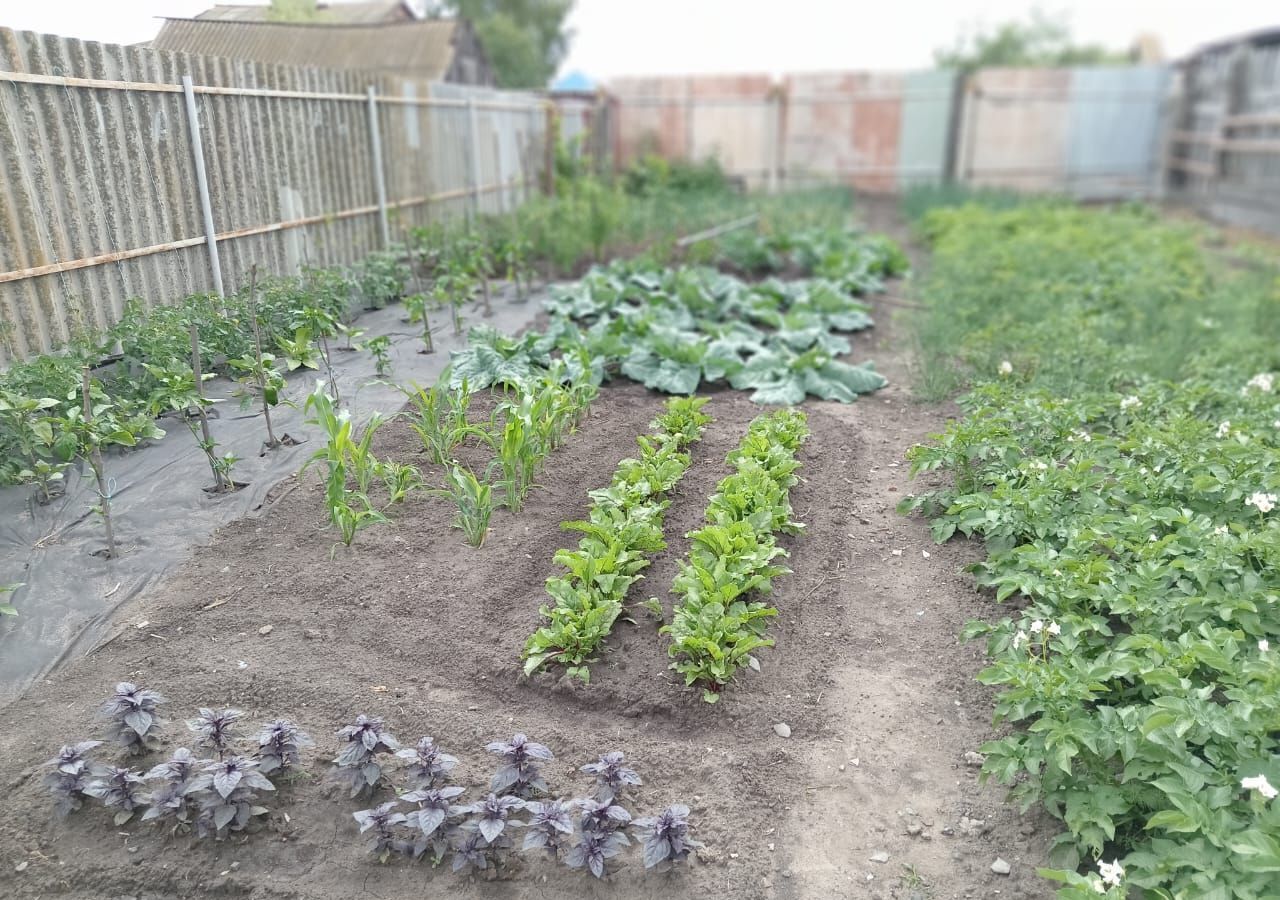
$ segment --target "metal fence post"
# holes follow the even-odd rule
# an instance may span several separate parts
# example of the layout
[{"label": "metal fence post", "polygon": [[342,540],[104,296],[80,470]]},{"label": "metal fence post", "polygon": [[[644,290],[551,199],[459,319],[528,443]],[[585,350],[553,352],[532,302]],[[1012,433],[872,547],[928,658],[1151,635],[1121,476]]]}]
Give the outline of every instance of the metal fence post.
[{"label": "metal fence post", "polygon": [[469,190],[470,202],[468,206],[468,215],[478,217],[480,200],[480,155],[477,110],[474,96],[468,96],[467,101],[469,157]]},{"label": "metal fence post", "polygon": [[368,110],[374,172],[378,206],[380,233],[384,249],[390,245],[390,233],[385,182],[379,125],[376,88],[372,85],[367,86]]},{"label": "metal fence post", "polygon": [[225,296],[215,228],[209,191],[197,109],[192,77],[184,74],[182,81],[199,197],[200,201],[212,280],[216,291],[220,298]]}]

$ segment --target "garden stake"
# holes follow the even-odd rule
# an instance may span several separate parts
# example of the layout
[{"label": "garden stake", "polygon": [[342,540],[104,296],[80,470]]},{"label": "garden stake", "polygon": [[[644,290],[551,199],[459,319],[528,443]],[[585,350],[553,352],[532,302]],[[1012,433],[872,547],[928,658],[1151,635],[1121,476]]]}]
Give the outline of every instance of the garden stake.
[{"label": "garden stake", "polygon": [[256,283],[257,267],[256,263],[251,266],[251,272],[249,298],[249,309],[253,328],[257,369],[256,374],[262,402],[262,407],[266,429],[268,437],[264,445],[265,450],[273,450],[280,446],[282,442],[276,439],[274,435],[266,393],[266,382],[261,344],[260,328],[257,311],[256,296]]},{"label": "garden stake", "polygon": [[198,329],[196,323],[189,325],[192,353],[192,365],[194,377],[194,389],[196,400],[196,408],[202,436],[201,449],[205,452],[215,479],[214,492],[221,493],[229,489],[229,485],[216,463],[213,451],[215,444],[212,438],[204,403]]},{"label": "garden stake", "polygon": [[[107,541],[107,559],[116,558],[116,547],[110,511],[110,497],[106,481],[101,452],[95,440],[87,458],[89,464],[95,475],[99,497],[99,511],[102,517]],[[82,373],[83,413],[87,429],[92,422],[91,381],[90,370],[88,366],[83,366]]]}]

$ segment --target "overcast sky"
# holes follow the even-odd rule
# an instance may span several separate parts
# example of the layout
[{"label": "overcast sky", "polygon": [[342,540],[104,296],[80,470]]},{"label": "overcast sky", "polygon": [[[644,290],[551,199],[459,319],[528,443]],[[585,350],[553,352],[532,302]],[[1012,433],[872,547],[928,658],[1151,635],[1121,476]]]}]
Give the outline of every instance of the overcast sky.
[{"label": "overcast sky", "polygon": [[[570,20],[576,36],[564,71],[579,69],[598,79],[624,74],[789,71],[824,69],[906,69],[928,67],[934,47],[948,44],[966,27],[1024,17],[1036,4],[1027,0],[658,0],[579,0]],[[1068,12],[1078,39],[1123,49],[1141,32],[1156,34],[1171,57],[1184,55],[1203,43],[1266,26],[1280,26],[1280,4],[1272,0],[1053,0],[1038,4],[1043,10]],[[118,43],[134,43],[152,38],[159,27],[159,16],[192,16],[211,5],[210,0],[0,0],[0,25]]]}]

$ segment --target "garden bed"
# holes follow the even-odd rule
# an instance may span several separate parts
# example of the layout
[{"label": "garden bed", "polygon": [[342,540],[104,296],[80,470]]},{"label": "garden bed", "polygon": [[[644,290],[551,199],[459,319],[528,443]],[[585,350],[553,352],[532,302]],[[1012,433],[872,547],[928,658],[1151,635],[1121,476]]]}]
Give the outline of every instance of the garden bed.
[{"label": "garden bed", "polygon": [[[671,613],[671,580],[731,450],[760,409],[739,392],[714,390],[705,411],[714,417],[671,499],[664,528],[668,544],[629,596],[631,622],[620,620],[586,686],[558,672],[521,676],[520,648],[538,622],[554,551],[578,540],[558,523],[584,515],[589,488],[600,487],[662,407],[662,396],[630,383],[606,385],[579,433],[554,453],[520,515],[498,510],[483,548],[464,545],[445,502],[415,492],[392,527],[363,531],[353,550],[333,547],[318,473],[303,476],[298,489],[280,492],[264,516],[232,523],[163,583],[120,611],[125,631],[87,658],[73,662],[0,713],[0,755],[10,805],[0,830],[0,852],[18,895],[112,896],[393,897],[438,890],[498,897],[666,896],[777,897],[1049,896],[1049,888],[1033,874],[1049,835],[1001,804],[999,791],[981,788],[964,756],[990,736],[989,691],[973,682],[981,651],[955,642],[963,621],[987,610],[960,567],[978,555],[968,544],[934,547],[925,524],[896,517],[892,507],[908,486],[903,451],[942,425],[946,409],[909,405],[904,357],[888,329],[855,338],[857,358],[873,353],[892,385],[855,405],[805,402],[812,436],[799,453],[802,480],[790,494],[805,535],[781,538],[794,573],[775,582],[775,648],[759,653],[763,672],[744,671],[714,707],[668,668],[667,640],[639,601],[656,595]],[[685,802],[704,848],[689,865],[667,874],[645,873],[637,851],[622,856],[607,882],[520,854],[495,883],[397,859],[383,867],[367,854],[350,814],[371,804],[336,793],[325,781],[339,728],[360,713],[381,716],[404,744],[427,733],[460,759],[456,780],[474,801],[493,766],[482,746],[523,731],[556,752],[546,772],[554,796],[578,796],[589,784],[577,768],[609,750],[621,750],[646,781],[628,805],[637,816]],[[307,777],[280,790],[263,829],[222,842],[203,841],[132,822],[118,829],[100,808],[55,823],[38,767],[62,744],[98,735],[94,711],[116,682],[129,678],[167,696],[166,750],[188,742],[182,722],[200,706],[239,706],[250,723],[288,716],[314,736],[318,747],[304,756]],[[382,452],[436,477],[407,426],[397,422],[378,433]],[[990,871],[997,856],[1010,863],[1010,876]]]}]

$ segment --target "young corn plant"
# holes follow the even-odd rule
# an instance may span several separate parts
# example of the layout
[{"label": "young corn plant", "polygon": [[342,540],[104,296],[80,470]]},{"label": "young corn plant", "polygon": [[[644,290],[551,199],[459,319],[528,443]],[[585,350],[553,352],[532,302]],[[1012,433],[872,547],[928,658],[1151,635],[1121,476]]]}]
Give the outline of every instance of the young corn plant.
[{"label": "young corn plant", "polygon": [[457,464],[453,464],[446,471],[444,488],[431,491],[433,495],[445,497],[452,501],[458,513],[453,525],[463,531],[467,543],[479,549],[486,537],[493,508],[492,488],[490,484],[480,480],[470,471]]},{"label": "young corn plant", "polygon": [[[307,399],[303,409],[310,417],[307,421],[320,427],[326,436],[326,443],[315,452],[303,467],[303,471],[313,463],[324,462],[328,472],[325,484],[326,505],[331,522],[338,528],[343,545],[350,546],[358,532],[371,525],[386,523],[388,519],[374,507],[367,494],[367,487],[377,473],[380,465],[369,450],[370,432],[377,429],[373,422],[360,442],[352,437],[352,424],[348,411],[335,411],[333,399],[325,391],[322,381]],[[353,490],[348,488],[348,476],[354,476],[363,489]]]},{"label": "young corn plant", "polygon": [[482,426],[469,424],[467,417],[472,395],[465,381],[457,390],[450,390],[447,379],[443,375],[437,385],[425,390],[415,384],[404,392],[414,408],[409,418],[410,426],[418,436],[432,463],[446,465],[453,461],[455,448],[469,437],[488,435]]},{"label": "young corn plant", "polygon": [[419,353],[429,354],[434,352],[434,348],[429,319],[429,305],[433,302],[432,298],[420,293],[416,293],[405,298],[404,302],[409,323],[420,323],[423,346]]},{"label": "young corn plant", "polygon": [[498,483],[505,493],[504,504],[514,513],[518,512],[532,487],[539,466],[549,449],[539,437],[535,423],[532,398],[526,395],[514,402],[508,401],[500,405],[495,417],[506,419],[494,443],[496,455],[493,465],[500,469],[502,477]]}]

